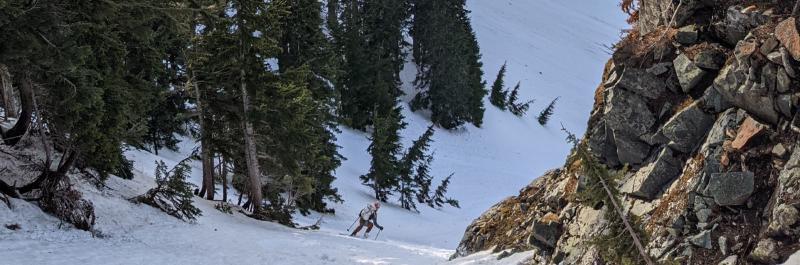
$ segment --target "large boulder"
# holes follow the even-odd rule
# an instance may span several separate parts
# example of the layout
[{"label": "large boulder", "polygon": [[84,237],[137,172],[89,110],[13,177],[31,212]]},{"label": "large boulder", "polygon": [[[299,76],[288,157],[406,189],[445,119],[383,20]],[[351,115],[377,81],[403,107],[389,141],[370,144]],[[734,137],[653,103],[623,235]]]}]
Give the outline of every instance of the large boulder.
[{"label": "large boulder", "polygon": [[681,44],[687,45],[694,44],[698,39],[698,29],[696,25],[689,25],[682,27],[677,31],[676,36],[676,41],[680,43]]},{"label": "large boulder", "polygon": [[739,67],[738,63],[733,63],[726,66],[721,70],[714,82],[714,88],[729,102],[735,106],[745,110],[754,116],[771,124],[777,125],[780,116],[774,107],[774,101],[772,96],[762,94],[762,92],[754,89],[750,89],[744,84],[747,79],[747,71],[746,67]]},{"label": "large boulder", "polygon": [[620,163],[632,165],[636,165],[640,164],[648,157],[651,147],[646,143],[638,139],[637,137],[629,135],[619,131],[614,131],[614,138],[617,149],[617,157]]},{"label": "large boulder", "polygon": [[715,120],[713,116],[703,111],[696,102],[680,112],[670,119],[661,129],[662,134],[671,141],[669,145],[676,150],[685,153],[691,153],[703,139],[709,129],[714,123]]},{"label": "large boulder", "polygon": [[715,114],[720,113],[731,108],[733,105],[715,89],[711,88],[705,90],[703,95],[700,99],[701,105],[703,110]]},{"label": "large boulder", "polygon": [[654,199],[658,195],[665,185],[671,182],[679,176],[682,170],[683,164],[681,160],[675,157],[673,152],[670,147],[665,147],[659,154],[655,161],[641,168],[629,179],[625,182],[620,190],[625,193],[650,200]]},{"label": "large boulder", "polygon": [[655,115],[649,109],[646,102],[641,96],[625,90],[617,88],[609,89],[604,112],[606,124],[612,128],[616,134],[620,132],[637,137],[644,135],[650,132],[656,121]]},{"label": "large boulder", "polygon": [[690,93],[700,82],[707,74],[707,72],[696,65],[689,57],[684,54],[681,54],[673,61],[677,76],[682,89],[684,93]]},{"label": "large boulder", "polygon": [[549,213],[544,216],[538,220],[533,223],[532,232],[527,242],[532,245],[538,245],[537,243],[545,245],[547,247],[552,248],[556,247],[556,244],[562,233],[561,225],[558,221],[558,216],[552,213]]},{"label": "large boulder", "polygon": [[650,71],[646,69],[642,69],[630,67],[626,67],[623,71],[616,85],[618,87],[634,93],[648,99],[656,99],[662,96],[667,90],[665,81],[658,77],[655,73],[661,72],[656,70]]},{"label": "large boulder", "polygon": [[724,65],[725,59],[725,55],[723,51],[715,47],[711,49],[705,49],[701,51],[696,54],[694,60],[694,64],[701,68],[716,70],[718,70]]},{"label": "large boulder", "polygon": [[725,22],[718,24],[718,29],[728,43],[729,44],[733,45],[745,38],[746,35],[754,28],[765,23],[769,18],[759,12],[742,12],[744,8],[741,6],[730,6],[725,13]]},{"label": "large boulder", "polygon": [[731,206],[742,205],[749,199],[753,192],[755,187],[754,176],[753,172],[730,172],[726,173],[712,173],[708,183],[703,193],[705,195],[714,198],[714,202],[718,205],[723,206]]},{"label": "large boulder", "polygon": [[620,164],[617,154],[617,149],[614,138],[613,131],[607,126],[603,120],[600,120],[589,133],[588,141],[587,143],[591,151],[600,161],[609,166],[614,167]]}]

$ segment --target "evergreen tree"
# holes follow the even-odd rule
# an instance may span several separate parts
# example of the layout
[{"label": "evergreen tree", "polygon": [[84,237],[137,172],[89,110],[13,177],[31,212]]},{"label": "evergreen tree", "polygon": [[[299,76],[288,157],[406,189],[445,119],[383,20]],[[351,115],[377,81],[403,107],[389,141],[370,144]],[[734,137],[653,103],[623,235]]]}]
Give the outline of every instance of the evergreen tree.
[{"label": "evergreen tree", "polygon": [[508,97],[508,91],[504,87],[504,79],[506,71],[507,64],[505,62],[500,69],[494,82],[491,88],[490,101],[493,105],[501,109],[501,110],[505,110],[506,106],[506,101]]},{"label": "evergreen tree", "polygon": [[547,124],[550,118],[554,111],[555,105],[557,101],[560,98],[556,97],[553,101],[552,100],[546,108],[541,111],[537,118],[539,124],[543,126]]},{"label": "evergreen tree", "polygon": [[132,201],[144,203],[160,209],[165,212],[182,220],[195,220],[197,216],[201,215],[202,211],[193,205],[193,196],[192,189],[194,185],[186,181],[191,171],[185,160],[180,162],[168,171],[166,164],[162,161],[156,161],[155,177],[156,187],[149,190],[146,194],[133,198]]},{"label": "evergreen tree", "polygon": [[160,149],[165,148],[177,152],[179,140],[175,137],[178,135],[187,135],[185,114],[188,110],[186,108],[186,100],[187,96],[182,93],[184,91],[176,90],[174,91],[165,91],[155,98],[154,97],[156,107],[149,111],[147,119],[147,132],[144,136],[143,142],[151,144],[151,149],[157,156]]},{"label": "evergreen tree", "polygon": [[511,113],[517,116],[522,116],[526,113],[530,106],[535,100],[530,100],[526,102],[522,103],[518,102],[520,83],[518,82],[512,90],[508,98],[507,107]]},{"label": "evergreen tree", "polygon": [[448,187],[451,178],[454,174],[451,174],[441,182],[441,183],[436,189],[433,197],[428,201],[428,205],[435,208],[441,207],[446,204],[450,205],[457,208],[460,208],[459,202],[454,199],[446,197]]},{"label": "evergreen tree", "polygon": [[398,98],[401,94],[399,75],[404,63],[403,47],[407,45],[403,37],[403,27],[408,15],[406,1],[388,0],[342,0],[341,28],[336,41],[343,53],[344,63],[342,68],[343,74],[340,79],[340,95],[341,99],[340,114],[344,124],[356,129],[365,130],[367,126],[373,124],[374,112],[387,113],[394,109]]},{"label": "evergreen tree", "polygon": [[468,122],[480,127],[483,116],[483,98],[487,93],[485,83],[481,79],[482,74],[479,49],[469,19],[464,0],[445,0],[441,1],[416,1],[413,6],[414,18],[411,34],[414,39],[413,56],[420,70],[414,84],[420,91],[411,103],[412,110],[430,109],[432,121],[447,129],[455,128]]},{"label": "evergreen tree", "polygon": [[418,139],[414,141],[401,160],[399,164],[399,171],[400,185],[397,190],[400,195],[399,200],[403,208],[410,210],[416,210],[415,199],[425,203],[430,184],[429,168],[433,156],[427,153],[435,130],[432,124]]},{"label": "evergreen tree", "polygon": [[[294,147],[287,150],[304,150],[305,153],[295,154],[290,160],[296,161],[298,165],[297,172],[306,172],[296,176],[308,178],[314,191],[297,197],[298,206],[304,214],[310,209],[322,212],[331,212],[327,209],[325,200],[342,201],[337,192],[331,185],[334,179],[333,172],[341,163],[341,157],[337,150],[334,133],[336,129],[335,119],[334,90],[330,80],[336,80],[339,73],[333,46],[323,33],[322,5],[316,0],[298,0],[296,1],[274,1],[271,5],[272,12],[283,9],[287,13],[272,16],[276,19],[275,25],[281,29],[277,38],[282,51],[278,58],[280,72],[286,77],[294,77],[293,85],[306,88],[312,97],[305,99],[305,104],[310,107],[304,115],[305,124],[298,124],[299,128],[306,128],[293,135],[299,135],[308,131],[306,140],[280,144]],[[335,23],[336,1],[330,3],[334,17],[329,19],[327,23]],[[288,152],[281,152],[284,156]]]},{"label": "evergreen tree", "polygon": [[104,179],[111,174],[130,176],[122,151],[123,143],[141,146],[148,127],[146,119],[153,106],[151,102],[166,90],[165,82],[173,79],[174,73],[164,71],[173,60],[168,55],[169,50],[180,44],[186,32],[181,24],[185,21],[178,1],[135,0],[124,6],[112,1],[38,1],[34,3],[9,2],[0,9],[0,35],[4,41],[0,46],[0,62],[6,65],[25,96],[21,102],[26,119],[22,119],[13,134],[27,131],[33,109],[31,98],[36,97],[38,107],[37,122],[47,129],[56,149],[76,153],[74,164],[82,168],[92,168]]},{"label": "evergreen tree", "polygon": [[406,123],[402,121],[402,117],[399,106],[388,113],[375,112],[374,123],[374,130],[370,139],[372,142],[369,147],[368,151],[372,157],[370,170],[367,174],[360,177],[363,184],[372,188],[375,194],[375,198],[381,201],[386,202],[394,189],[397,187],[400,180],[398,178],[400,165],[397,157],[400,155],[401,149],[399,131],[406,127]]}]

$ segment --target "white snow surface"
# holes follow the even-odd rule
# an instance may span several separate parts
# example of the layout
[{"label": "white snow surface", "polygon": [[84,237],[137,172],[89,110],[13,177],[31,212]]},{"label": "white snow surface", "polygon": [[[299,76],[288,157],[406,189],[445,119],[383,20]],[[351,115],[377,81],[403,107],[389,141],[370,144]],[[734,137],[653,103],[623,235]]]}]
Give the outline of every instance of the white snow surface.
[{"label": "white snow surface", "polygon": [[[481,49],[486,82],[490,85],[503,62],[508,61],[507,87],[522,81],[521,99],[536,99],[528,115],[520,118],[499,110],[486,101],[486,112],[482,129],[469,125],[454,131],[437,130],[431,147],[435,154],[432,170],[436,182],[454,172],[448,195],[460,201],[461,208],[432,209],[420,204],[421,213],[412,213],[397,206],[395,197],[379,211],[379,223],[385,227],[377,240],[362,240],[341,235],[355,219],[358,211],[373,200],[370,190],[361,184],[358,177],[369,170],[368,134],[343,127],[337,136],[341,154],[348,158],[336,172],[335,185],[346,202],[333,205],[337,214],[324,216],[321,231],[306,231],[287,228],[277,224],[253,220],[238,213],[231,215],[213,209],[215,203],[195,197],[195,203],[204,213],[195,223],[185,223],[148,206],[129,203],[126,199],[143,193],[153,186],[153,170],[155,160],[162,160],[171,166],[186,157],[197,146],[194,140],[184,139],[178,152],[162,151],[159,156],[143,151],[127,151],[126,156],[135,162],[135,180],[110,178],[105,189],[100,190],[74,177],[76,186],[96,206],[97,229],[104,237],[94,239],[91,234],[70,228],[26,201],[13,200],[14,209],[9,209],[0,203],[0,225],[19,223],[23,229],[15,231],[0,228],[0,264],[356,264],[517,264],[531,254],[523,252],[498,261],[494,254],[483,252],[464,258],[448,261],[469,223],[494,204],[516,193],[545,171],[562,165],[569,148],[560,129],[562,123],[576,134],[582,134],[605,63],[609,56],[607,47],[618,40],[620,30],[627,27],[615,0],[468,0],[468,6]],[[404,115],[409,126],[402,133],[404,147],[421,135],[430,123],[424,114],[410,112],[404,103]],[[540,126],[534,118],[552,99],[560,96],[555,113],[546,127]],[[407,102],[414,94],[410,84],[416,72],[414,64],[408,62],[402,74]],[[200,162],[193,161],[191,182],[201,184]],[[314,223],[320,215],[297,216],[295,221],[305,226]],[[235,204],[237,193],[231,191],[228,199]],[[217,186],[217,197],[221,199],[221,187]]]}]

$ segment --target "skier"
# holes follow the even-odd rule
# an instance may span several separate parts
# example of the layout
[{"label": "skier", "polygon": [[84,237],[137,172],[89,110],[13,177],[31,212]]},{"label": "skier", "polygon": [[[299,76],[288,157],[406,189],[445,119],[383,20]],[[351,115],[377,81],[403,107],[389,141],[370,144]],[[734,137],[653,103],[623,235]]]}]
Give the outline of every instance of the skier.
[{"label": "skier", "polygon": [[369,233],[374,226],[381,230],[384,228],[377,223],[377,212],[380,207],[380,202],[375,201],[360,211],[359,216],[359,224],[350,236],[355,237],[362,227],[366,225],[367,228],[362,238],[368,238]]}]

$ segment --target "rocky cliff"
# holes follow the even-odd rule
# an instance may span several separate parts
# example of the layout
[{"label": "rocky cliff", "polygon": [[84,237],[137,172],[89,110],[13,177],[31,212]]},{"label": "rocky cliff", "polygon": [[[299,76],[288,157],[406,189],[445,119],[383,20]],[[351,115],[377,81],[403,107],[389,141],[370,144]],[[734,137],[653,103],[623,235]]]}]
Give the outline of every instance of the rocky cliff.
[{"label": "rocky cliff", "polygon": [[[648,255],[659,264],[779,264],[800,248],[800,213],[800,149],[798,143],[800,132],[800,68],[800,37],[797,20],[789,15],[794,1],[641,0],[639,6],[638,21],[635,28],[617,46],[595,95],[596,100],[583,142],[595,159],[618,177],[611,180],[625,218],[633,223]],[[587,162],[571,158],[564,167],[546,173],[521,190],[519,194],[495,205],[469,226],[455,256],[462,256],[488,249],[496,251],[534,251],[529,264],[610,264],[639,263],[643,261],[606,255],[610,250],[638,254],[636,248],[614,249],[632,240],[630,235],[608,228],[622,219],[607,217],[613,206],[606,204],[588,204],[582,195],[587,176],[580,163]],[[601,236],[612,241],[597,241]]]}]

